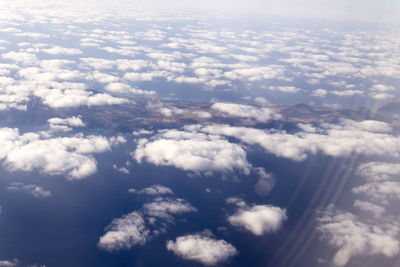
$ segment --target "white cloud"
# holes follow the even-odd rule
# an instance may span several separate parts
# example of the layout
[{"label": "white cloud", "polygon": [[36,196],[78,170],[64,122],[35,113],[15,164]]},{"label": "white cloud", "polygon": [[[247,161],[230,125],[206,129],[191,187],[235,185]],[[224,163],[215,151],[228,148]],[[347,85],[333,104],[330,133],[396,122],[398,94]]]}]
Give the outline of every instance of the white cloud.
[{"label": "white cloud", "polygon": [[24,52],[16,52],[12,51],[4,54],[2,54],[2,58],[12,60],[25,65],[33,65],[37,63],[38,61],[38,59],[35,54],[28,53]]},{"label": "white cloud", "polygon": [[400,175],[400,164],[393,163],[379,162],[367,162],[369,163],[364,163],[358,166],[357,173],[370,181],[383,181],[393,179],[397,179]]},{"label": "white cloud", "polygon": [[266,205],[259,205],[247,206],[244,202],[237,199],[227,199],[227,203],[232,203],[237,205],[238,209],[236,213],[228,217],[229,223],[237,227],[243,228],[258,236],[264,235],[264,234],[277,232],[280,228],[283,222],[287,219],[286,210],[277,207]]},{"label": "white cloud", "polygon": [[141,95],[156,95],[156,93],[154,90],[150,91],[148,91],[140,89],[133,88],[127,84],[123,83],[115,82],[111,82],[113,83],[108,83],[105,88],[107,91],[117,93],[131,93]]},{"label": "white cloud", "polygon": [[129,249],[137,245],[143,245],[151,239],[167,231],[167,228],[175,223],[175,217],[182,214],[198,211],[192,205],[183,199],[175,198],[164,198],[158,197],[151,202],[145,203],[140,211],[134,211],[118,219],[114,219],[110,225],[106,227],[106,233],[99,239],[98,246],[103,249],[110,251],[125,249]]},{"label": "white cloud", "polygon": [[125,167],[119,167],[115,164],[113,164],[113,169],[114,169],[120,172],[121,173],[125,174],[129,174],[130,173],[129,169],[128,169]]},{"label": "white cloud", "polygon": [[218,136],[175,130],[163,130],[150,139],[139,139],[137,148],[131,155],[140,163],[143,159],[156,165],[173,166],[184,170],[197,172],[220,171],[233,171],[236,169],[243,171],[245,173],[249,173],[250,165],[246,159],[246,154],[243,148],[236,144],[230,143],[226,140]]},{"label": "white cloud", "polygon": [[384,214],[386,210],[385,207],[380,206],[367,201],[357,200],[356,199],[353,205],[353,206],[360,209],[361,210],[365,211],[370,212],[376,217],[378,218]]},{"label": "white cloud", "polygon": [[239,117],[250,118],[261,122],[265,122],[274,119],[279,119],[283,117],[276,111],[272,109],[263,107],[261,108],[248,105],[228,103],[214,103],[211,108],[220,112],[226,113],[230,115]]},{"label": "white cloud", "polygon": [[191,234],[193,235],[188,235],[177,237],[175,241],[169,240],[166,245],[167,249],[168,250],[172,251],[177,255],[185,259],[194,261],[199,262],[205,265],[215,265],[226,261],[230,258],[239,253],[234,246],[225,241],[212,238],[205,235],[199,234]]},{"label": "white cloud", "polygon": [[360,90],[333,90],[329,92],[331,93],[338,96],[347,96],[362,95],[364,92]]},{"label": "white cloud", "polygon": [[375,91],[382,92],[393,91],[397,89],[395,87],[382,84],[376,84],[370,88],[371,91]]},{"label": "white cloud", "polygon": [[369,199],[382,203],[387,205],[390,199],[400,199],[400,182],[384,181],[386,182],[374,182],[358,186],[353,188],[352,192],[356,194],[363,195]]},{"label": "white cloud", "polygon": [[85,125],[81,119],[82,118],[78,117],[73,116],[73,117],[63,119],[61,118],[52,118],[48,119],[48,123],[49,123],[51,129],[55,131],[69,131],[73,129],[70,127],[84,127]]},{"label": "white cloud", "polygon": [[145,221],[141,213],[134,211],[122,217],[123,218],[114,219],[110,225],[106,229],[108,232],[99,239],[98,246],[103,249],[110,251],[124,249],[129,249],[135,245],[142,245],[146,243],[150,237],[151,232],[146,226]]},{"label": "white cloud", "polygon": [[50,175],[65,175],[69,179],[82,179],[96,172],[97,168],[97,163],[91,154],[99,153],[111,150],[112,146],[126,142],[122,137],[116,137],[107,138],[100,136],[91,135],[89,136],[77,135],[69,137],[59,137],[55,138],[47,133],[38,134],[36,133],[26,133],[21,135],[17,129],[5,128],[0,128],[0,144],[3,149],[0,153],[0,159],[7,168],[12,171],[15,170],[29,171],[38,170],[43,173]]},{"label": "white cloud", "polygon": [[198,210],[189,203],[183,199],[176,198],[176,199],[158,197],[151,202],[144,204],[143,207],[144,212],[150,216],[155,217],[167,218],[171,215],[177,214],[181,214],[191,212],[195,212]]},{"label": "white cloud", "polygon": [[330,244],[346,252],[350,256],[368,255],[377,254],[382,254],[388,257],[392,257],[398,254],[400,249],[399,242],[397,238],[400,230],[398,225],[395,223],[390,224],[382,223],[367,223],[363,222],[357,217],[351,213],[345,212],[333,208],[329,208],[324,210],[317,219],[318,224],[317,229],[322,233],[324,238],[327,239]]},{"label": "white cloud", "polygon": [[320,97],[325,97],[327,93],[327,90],[323,89],[317,89],[316,91],[315,89],[311,95],[313,96]]},{"label": "white cloud", "polygon": [[82,51],[80,49],[72,48],[67,48],[59,46],[53,46],[53,47],[41,50],[42,52],[54,55],[77,55],[82,54]]},{"label": "white cloud", "polygon": [[332,156],[347,156],[353,153],[365,155],[376,155],[380,156],[391,155],[395,157],[400,157],[400,138],[391,134],[391,128],[389,124],[383,122],[370,120],[358,122],[349,120],[343,120],[337,124],[329,124],[323,123],[318,128],[312,127],[316,132],[305,132],[303,131],[291,134],[284,131],[270,130],[264,130],[242,127],[236,127],[225,125],[213,125],[205,126],[195,125],[184,127],[187,130],[206,133],[216,135],[220,135],[234,137],[247,144],[253,145],[257,144],[263,147],[266,151],[274,154],[280,157],[284,157],[299,161],[306,159],[308,153],[316,154],[320,152]]},{"label": "white cloud", "polygon": [[7,189],[7,190],[12,191],[18,191],[27,193],[32,195],[37,198],[44,197],[49,197],[52,195],[50,191],[46,190],[43,188],[39,186],[31,184],[27,185],[23,184],[24,183],[13,182]]},{"label": "white cloud", "polygon": [[170,188],[157,184],[148,187],[141,190],[131,189],[128,190],[128,192],[132,193],[150,195],[158,195],[173,194],[173,192]]},{"label": "white cloud", "polygon": [[296,93],[300,91],[300,89],[293,86],[270,86],[269,88],[270,90],[279,91],[286,93]]}]

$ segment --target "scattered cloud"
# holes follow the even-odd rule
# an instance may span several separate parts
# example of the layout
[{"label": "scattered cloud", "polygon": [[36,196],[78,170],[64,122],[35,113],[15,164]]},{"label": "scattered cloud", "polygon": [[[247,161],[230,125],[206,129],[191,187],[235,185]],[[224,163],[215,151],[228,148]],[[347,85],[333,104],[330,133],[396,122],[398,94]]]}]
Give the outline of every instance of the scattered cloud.
[{"label": "scattered cloud", "polygon": [[244,150],[241,146],[229,142],[225,139],[218,136],[199,133],[195,133],[187,131],[171,130],[163,130],[149,139],[140,138],[136,150],[131,154],[139,163],[145,160],[156,165],[173,166],[184,170],[196,172],[222,171],[233,171],[237,169],[242,171],[249,174],[250,166],[246,159],[246,154]]},{"label": "scattered cloud", "polygon": [[64,175],[69,179],[82,179],[96,172],[97,168],[97,164],[92,154],[110,151],[113,145],[114,146],[127,141],[121,137],[114,137],[108,138],[92,135],[86,136],[79,134],[67,137],[52,137],[51,134],[45,132],[39,133],[29,133],[20,134],[18,129],[6,128],[0,128],[0,143],[3,149],[0,155],[0,159],[5,166],[11,171],[16,170],[29,171],[38,170],[44,174],[53,175]]},{"label": "scattered cloud", "polygon": [[145,244],[150,237],[151,232],[146,226],[145,220],[142,214],[135,211],[123,216],[122,218],[114,219],[110,225],[106,227],[107,233],[99,238],[98,246],[104,250],[111,251],[123,249],[129,249],[135,245],[141,245]]},{"label": "scattered cloud", "polygon": [[169,240],[166,245],[167,250],[174,252],[178,256],[182,257],[183,259],[195,261],[201,263],[205,265],[215,265],[226,261],[230,258],[238,254],[237,250],[234,246],[229,243],[225,241],[220,239],[216,239],[200,233],[201,234],[193,234],[177,237],[175,241]]},{"label": "scattered cloud", "polygon": [[400,174],[400,164],[395,163],[377,162],[367,162],[369,163],[364,163],[359,165],[357,171],[358,174],[370,181],[384,181],[393,179],[397,179]]},{"label": "scattered cloud", "polygon": [[[132,212],[117,219],[114,219],[110,225],[105,228],[107,232],[99,239],[98,246],[100,248],[108,251],[125,250],[137,245],[143,245],[156,236],[167,231],[168,228],[175,223],[175,217],[186,213],[197,212],[197,209],[185,200],[178,198],[169,198],[157,197],[150,202],[144,204],[141,210]],[[162,193],[169,193],[168,190],[172,192],[169,188],[164,188],[157,185],[144,189],[141,194],[146,194],[150,196],[157,196],[161,193],[155,193],[154,190],[160,189]]]},{"label": "scattered cloud", "polygon": [[265,122],[271,120],[277,120],[283,117],[273,109],[263,107],[261,108],[248,105],[228,103],[215,103],[212,105],[212,109],[224,113],[226,113],[232,116],[248,118],[256,120],[261,122]]},{"label": "scattered cloud", "polygon": [[148,187],[141,190],[137,190],[132,188],[127,191],[130,193],[142,194],[149,195],[158,195],[173,194],[173,191],[169,188],[158,184]]},{"label": "scattered cloud", "polygon": [[388,257],[393,257],[399,253],[400,247],[397,237],[400,230],[399,226],[395,223],[389,224],[385,223],[363,222],[356,216],[350,213],[338,210],[331,207],[323,211],[317,219],[318,224],[317,229],[319,231],[323,234],[323,238],[327,240],[331,245],[336,247],[345,252],[351,257],[356,256],[377,254],[381,254]]},{"label": "scattered cloud", "polygon": [[63,119],[61,118],[52,118],[48,119],[48,121],[50,128],[54,131],[62,131],[67,132],[65,131],[70,131],[73,129],[70,127],[84,127],[85,125],[81,119],[82,118],[74,116],[72,117]]},{"label": "scattered cloud", "polygon": [[52,195],[50,191],[46,190],[43,188],[39,186],[31,184],[27,185],[26,185],[22,183],[14,182],[6,189],[9,191],[16,191],[28,193],[37,198],[45,197],[49,197]]},{"label": "scattered cloud", "polygon": [[277,207],[266,205],[253,205],[249,206],[243,201],[239,199],[234,199],[230,198],[226,200],[228,204],[237,204],[238,209],[234,215],[228,216],[228,222],[234,226],[245,229],[245,230],[249,231],[255,235],[260,236],[268,233],[272,233],[276,232],[280,229],[283,222],[287,219],[286,210]]}]

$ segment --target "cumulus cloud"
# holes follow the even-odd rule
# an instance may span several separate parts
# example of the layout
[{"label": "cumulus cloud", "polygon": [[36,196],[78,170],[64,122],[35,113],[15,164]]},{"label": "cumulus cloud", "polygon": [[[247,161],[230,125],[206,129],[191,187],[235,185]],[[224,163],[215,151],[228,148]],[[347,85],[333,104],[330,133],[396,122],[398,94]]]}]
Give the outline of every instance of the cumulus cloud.
[{"label": "cumulus cloud", "polygon": [[316,91],[315,89],[311,95],[313,96],[320,97],[325,97],[327,93],[327,90],[323,89],[316,89]]},{"label": "cumulus cloud", "polygon": [[390,224],[385,223],[365,222],[361,221],[358,217],[350,213],[338,210],[331,207],[321,212],[321,213],[317,219],[318,225],[317,230],[321,232],[324,238],[333,246],[338,248],[342,251],[345,251],[350,257],[364,255],[381,254],[388,257],[393,257],[399,253],[400,246],[397,237],[400,230],[399,226],[394,222]]},{"label": "cumulus cloud", "polygon": [[239,117],[250,118],[261,122],[265,122],[270,120],[279,119],[283,117],[274,110],[269,108],[261,108],[248,105],[228,103],[214,103],[211,108],[220,112],[229,114],[230,115]]},{"label": "cumulus cloud", "polygon": [[232,171],[237,169],[249,174],[250,166],[246,159],[246,154],[244,150],[241,146],[229,142],[225,139],[218,136],[192,132],[175,130],[165,130],[161,132],[149,139],[139,139],[137,148],[131,155],[140,163],[143,159],[156,165],[173,166],[184,170],[197,172],[220,171]]},{"label": "cumulus cloud", "polygon": [[238,253],[237,249],[232,245],[224,240],[218,239],[213,238],[203,234],[192,234],[188,235],[177,237],[175,241],[169,240],[166,245],[167,250],[174,252],[178,256],[182,257],[183,259],[195,261],[201,263],[205,265],[215,265],[226,261],[230,258],[234,256]]},{"label": "cumulus cloud", "polygon": [[97,164],[92,154],[99,153],[111,150],[113,146],[127,141],[121,137],[115,137],[107,138],[100,136],[91,135],[87,136],[80,135],[76,135],[68,137],[53,137],[47,133],[30,133],[20,134],[18,129],[4,128],[0,128],[0,144],[3,149],[0,153],[0,159],[5,166],[11,171],[16,170],[29,171],[38,170],[44,174],[53,175],[64,175],[69,179],[82,179],[96,172],[97,168]]},{"label": "cumulus cloud", "polygon": [[57,131],[69,131],[73,129],[70,127],[84,127],[85,125],[81,119],[82,118],[74,116],[72,117],[63,119],[61,118],[52,118],[48,119],[48,122],[51,129]]},{"label": "cumulus cloud", "polygon": [[135,245],[142,245],[146,243],[150,236],[151,232],[146,226],[145,220],[141,213],[135,211],[123,216],[122,218],[114,219],[110,225],[106,227],[107,233],[100,238],[98,245],[102,249],[110,251],[124,249],[129,249]]},{"label": "cumulus cloud", "polygon": [[296,93],[300,91],[300,89],[296,87],[292,86],[273,86],[269,87],[270,90],[279,91],[286,93]]},{"label": "cumulus cloud", "polygon": [[119,167],[115,164],[113,164],[113,169],[119,171],[121,173],[125,174],[129,174],[130,172],[128,168],[124,167]]},{"label": "cumulus cloud", "polygon": [[[400,137],[392,135],[392,130],[390,125],[384,122],[367,120],[359,122],[348,120],[343,120],[336,124],[330,124],[324,123],[316,127],[311,126],[306,128],[302,125],[303,131],[295,133],[287,133],[286,131],[272,130],[265,130],[243,127],[237,127],[225,125],[214,125],[202,126],[198,125],[186,126],[186,130],[224,136],[234,137],[247,144],[254,145],[260,145],[268,152],[280,157],[289,158],[293,160],[300,161],[307,158],[307,153],[315,154],[322,153],[331,156],[348,156],[353,153],[370,156],[374,155],[379,156],[391,155],[395,157],[400,156]],[[312,133],[303,129],[313,129]]]},{"label": "cumulus cloud", "polygon": [[158,195],[173,194],[173,192],[170,188],[157,184],[148,187],[141,190],[131,189],[128,190],[128,192],[132,193],[150,195]]},{"label": "cumulus cloud", "polygon": [[357,171],[358,174],[364,177],[370,181],[384,181],[392,179],[396,179],[399,177],[400,173],[400,164],[393,163],[379,162],[367,162],[369,163],[364,163],[359,165]]},{"label": "cumulus cloud", "polygon": [[37,198],[45,197],[49,197],[52,195],[50,191],[46,190],[43,188],[39,186],[31,184],[27,185],[26,185],[22,183],[14,182],[6,189],[9,191],[18,191],[27,193]]},{"label": "cumulus cloud", "polygon": [[369,183],[355,187],[352,190],[353,193],[364,196],[370,199],[375,201],[386,205],[389,204],[389,200],[394,199],[400,199],[400,182],[388,181],[382,182],[375,182]]},{"label": "cumulus cloud", "polygon": [[155,95],[156,93],[154,90],[150,91],[143,90],[139,89],[133,88],[127,84],[123,83],[111,82],[113,83],[106,84],[108,85],[104,88],[108,91],[116,93],[129,93],[141,95]]},{"label": "cumulus cloud", "polygon": [[231,198],[227,199],[227,203],[232,203],[237,205],[238,209],[234,215],[228,216],[228,222],[234,226],[245,229],[249,231],[255,235],[260,236],[269,233],[273,233],[279,230],[283,222],[287,219],[286,210],[277,207],[266,205],[255,205],[249,206],[243,201],[239,199],[235,198]]},{"label": "cumulus cloud", "polygon": [[[114,251],[124,249],[129,249],[137,245],[143,245],[156,236],[167,231],[168,227],[175,223],[175,217],[183,214],[198,211],[193,206],[184,199],[176,198],[166,198],[158,197],[150,202],[144,204],[141,210],[132,212],[117,219],[114,219],[110,225],[105,228],[107,232],[99,239],[98,246],[102,249],[109,251]],[[152,194],[155,187],[146,191],[151,191],[150,196],[157,194]]]},{"label": "cumulus cloud", "polygon": [[80,49],[72,48],[67,48],[59,46],[53,46],[53,47],[40,50],[42,51],[42,52],[54,55],[61,55],[59,54],[68,55],[77,55],[82,54],[82,51]]},{"label": "cumulus cloud", "polygon": [[149,203],[144,204],[143,207],[144,212],[149,215],[155,217],[167,218],[171,215],[177,214],[181,214],[191,212],[195,212],[198,210],[189,203],[183,199],[177,198],[175,199],[159,197]]}]

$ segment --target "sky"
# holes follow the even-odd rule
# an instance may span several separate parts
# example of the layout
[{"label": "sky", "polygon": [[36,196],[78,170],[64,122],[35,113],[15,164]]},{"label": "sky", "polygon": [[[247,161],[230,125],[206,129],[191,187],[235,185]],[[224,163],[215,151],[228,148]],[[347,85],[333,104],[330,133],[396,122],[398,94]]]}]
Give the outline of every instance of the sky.
[{"label": "sky", "polygon": [[[338,0],[334,1],[328,0],[251,0],[247,1],[233,0],[210,0],[196,1],[174,0],[152,0],[148,1],[142,0],[129,1],[125,0],[108,1],[102,1],[102,5],[118,6],[173,9],[188,10],[195,10],[203,12],[207,12],[231,15],[240,15],[250,17],[259,17],[268,16],[288,18],[323,19],[352,21],[373,22],[393,24],[398,24],[400,21],[398,16],[400,9],[400,2],[395,0]],[[89,3],[98,5],[98,1],[87,0],[82,3]],[[75,1],[81,4],[82,1]]]},{"label": "sky", "polygon": [[[392,27],[372,27],[355,23],[330,23],[334,20],[395,23],[398,4],[393,1],[198,1],[69,1],[0,1],[0,119],[0,212],[0,266],[24,266],[30,263],[75,266],[132,266],[131,257],[154,266],[191,264],[241,266],[314,266],[330,266],[336,257],[353,266],[375,266],[368,256],[378,261],[383,257],[387,264],[400,260],[400,219],[397,209],[400,198],[400,138],[397,117],[366,116],[336,109],[381,106],[400,98],[400,32]],[[297,118],[298,110],[315,115]],[[270,263],[272,257],[283,259],[281,265]],[[346,119],[335,117],[344,112]],[[248,23],[250,19],[261,23]],[[171,9],[157,11],[147,9]]]}]

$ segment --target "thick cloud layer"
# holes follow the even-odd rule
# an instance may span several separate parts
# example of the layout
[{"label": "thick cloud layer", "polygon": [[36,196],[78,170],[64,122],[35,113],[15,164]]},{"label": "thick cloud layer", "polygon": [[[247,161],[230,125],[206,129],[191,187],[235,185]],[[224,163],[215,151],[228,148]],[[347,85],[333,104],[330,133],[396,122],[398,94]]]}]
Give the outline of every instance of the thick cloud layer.
[{"label": "thick cloud layer", "polygon": [[221,263],[232,257],[239,253],[234,246],[225,241],[212,238],[205,235],[199,234],[194,234],[192,235],[188,235],[177,237],[175,241],[169,240],[166,245],[167,249],[173,252],[177,255],[185,259],[199,262],[205,265],[215,265]]}]

